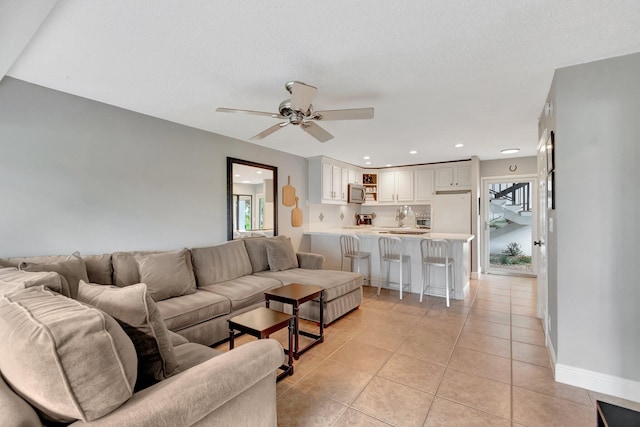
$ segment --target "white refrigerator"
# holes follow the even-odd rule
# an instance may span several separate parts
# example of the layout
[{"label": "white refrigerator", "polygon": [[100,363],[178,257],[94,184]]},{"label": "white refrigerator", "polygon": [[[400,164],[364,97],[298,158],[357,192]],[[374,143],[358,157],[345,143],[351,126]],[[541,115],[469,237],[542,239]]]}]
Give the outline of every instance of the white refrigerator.
[{"label": "white refrigerator", "polygon": [[464,193],[436,194],[432,202],[431,211],[431,232],[436,233],[446,233],[467,234],[471,234],[471,192]]}]

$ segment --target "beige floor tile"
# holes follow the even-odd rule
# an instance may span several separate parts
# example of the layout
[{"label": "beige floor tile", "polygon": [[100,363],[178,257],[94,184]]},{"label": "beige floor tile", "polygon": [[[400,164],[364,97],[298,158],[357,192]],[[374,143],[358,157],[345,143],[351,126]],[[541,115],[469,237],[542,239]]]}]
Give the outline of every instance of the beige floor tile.
[{"label": "beige floor tile", "polygon": [[473,308],[469,313],[469,318],[475,318],[481,320],[507,325],[511,325],[511,319],[509,313],[504,313],[487,310]]},{"label": "beige floor tile", "polygon": [[340,336],[326,336],[323,343],[316,345],[309,353],[313,354],[319,357],[328,357],[350,341],[348,338]]},{"label": "beige floor tile", "polygon": [[492,288],[484,286],[481,286],[479,290],[478,291],[478,296],[483,295],[495,295],[510,296],[511,292],[510,288]]},{"label": "beige floor tile", "polygon": [[374,330],[365,329],[356,336],[354,337],[354,341],[375,346],[385,350],[393,352],[397,349],[404,339],[404,336],[397,334],[382,333]]},{"label": "beige floor tile", "polygon": [[479,292],[476,298],[476,303],[480,302],[481,301],[485,301],[505,304],[509,304],[512,302],[510,296],[506,295],[487,294]]},{"label": "beige floor tile", "polygon": [[346,411],[347,406],[319,394],[298,389],[294,384],[290,389],[277,398],[277,403],[278,425],[284,427],[331,426]]},{"label": "beige floor tile", "polygon": [[462,306],[454,306],[446,307],[446,305],[434,304],[429,310],[425,318],[433,317],[437,317],[443,315],[454,315],[464,317],[466,317],[472,309],[470,307]]},{"label": "beige floor tile", "polygon": [[352,407],[376,418],[394,425],[411,426],[422,426],[428,412],[433,399],[433,395],[412,388],[380,377],[375,377],[351,406]]},{"label": "beige floor tile", "polygon": [[363,413],[352,408],[348,408],[343,414],[334,425],[334,427],[382,427],[389,426],[391,425],[384,422]]},{"label": "beige floor tile", "polygon": [[454,343],[457,339],[461,329],[462,325],[458,323],[453,323],[444,321],[440,321],[432,318],[426,318],[416,324],[411,331],[410,335],[417,338],[421,338],[439,342]]},{"label": "beige floor tile", "polygon": [[534,305],[534,307],[519,305],[512,305],[511,308],[511,313],[517,315],[527,316],[532,317],[536,317],[537,315],[537,309]]},{"label": "beige floor tile", "polygon": [[467,317],[466,312],[465,314],[457,313],[453,310],[445,308],[431,308],[421,320],[424,321],[430,319],[451,324],[457,324],[461,326],[464,324]]},{"label": "beige floor tile", "polygon": [[298,382],[320,365],[326,358],[321,356],[317,356],[312,350],[300,356],[299,360],[294,360],[294,375],[286,377],[277,384],[285,383],[289,384],[293,384]]},{"label": "beige floor tile", "polygon": [[445,343],[411,337],[406,337],[405,339],[396,352],[400,354],[412,357],[429,362],[443,365],[447,364],[453,349],[454,345],[449,343]]},{"label": "beige floor tile", "polygon": [[394,354],[377,374],[377,376],[381,377],[406,385],[416,388],[422,391],[434,394],[439,386],[445,367],[441,365],[428,362],[408,356],[398,354]]},{"label": "beige floor tile", "polygon": [[343,363],[328,359],[302,379],[295,385],[296,389],[309,393],[315,393],[348,405],[357,397],[371,380],[373,375],[357,369]]},{"label": "beige floor tile", "polygon": [[488,335],[500,338],[507,339],[511,339],[511,331],[509,326],[507,325],[480,320],[476,318],[468,318],[464,326],[463,331],[474,332],[480,334]]},{"label": "beige floor tile", "polygon": [[524,297],[519,297],[511,295],[511,304],[514,305],[524,306],[534,308],[538,307],[537,306],[537,301],[535,297],[526,298]]},{"label": "beige floor tile", "polygon": [[451,368],[447,368],[439,389],[436,396],[446,398],[482,411],[487,412],[502,418],[509,418],[511,407],[510,397],[511,389],[510,385],[497,381],[465,373]]},{"label": "beige floor tile", "polygon": [[460,337],[457,343],[457,346],[506,358],[511,358],[511,342],[508,340],[487,335],[479,334],[472,332],[463,332]]},{"label": "beige floor tile", "polygon": [[426,420],[425,427],[499,427],[510,427],[511,423],[507,420],[448,400],[436,397],[432,405]]},{"label": "beige floor tile", "polygon": [[547,349],[544,347],[513,341],[512,344],[512,356],[513,360],[529,363],[545,367],[551,367]]},{"label": "beige floor tile", "polygon": [[513,420],[526,426],[571,427],[576,427],[593,426],[596,422],[596,414],[593,407],[578,404],[562,399],[551,397],[518,387],[513,386]]},{"label": "beige floor tile", "polygon": [[511,291],[511,297],[514,298],[519,298],[528,299],[530,300],[537,301],[537,294],[536,292],[528,291],[512,290],[514,291]]},{"label": "beige floor tile", "polygon": [[510,384],[511,382],[511,359],[500,357],[460,347],[456,347],[449,362],[448,366],[464,372]]},{"label": "beige floor tile", "polygon": [[531,329],[542,330],[542,324],[539,318],[514,314],[511,314],[511,325],[513,326]]},{"label": "beige floor tile", "polygon": [[587,391],[580,388],[556,382],[554,379],[552,369],[513,360],[513,385],[554,397],[562,398],[577,403],[588,406],[592,404],[591,400]]},{"label": "beige floor tile", "polygon": [[512,339],[515,341],[522,342],[534,345],[545,346],[545,337],[543,331],[539,330],[523,328],[512,326]]},{"label": "beige floor tile", "polygon": [[510,303],[503,303],[490,301],[479,299],[477,299],[473,305],[474,309],[480,309],[499,312],[503,313],[507,313],[507,314],[511,312],[511,307]]},{"label": "beige floor tile", "polygon": [[375,346],[354,341],[350,341],[330,356],[329,359],[342,362],[348,365],[371,374],[374,374],[383,366],[393,353]]}]

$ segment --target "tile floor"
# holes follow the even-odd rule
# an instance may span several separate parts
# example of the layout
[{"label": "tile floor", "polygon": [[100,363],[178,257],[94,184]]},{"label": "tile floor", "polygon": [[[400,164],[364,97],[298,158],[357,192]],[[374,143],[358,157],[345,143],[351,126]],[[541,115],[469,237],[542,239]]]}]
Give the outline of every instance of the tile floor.
[{"label": "tile floor", "polygon": [[[282,426],[534,426],[596,426],[595,400],[599,399],[640,410],[640,405],[554,382],[540,321],[536,317],[536,279],[486,275],[480,280],[471,280],[471,294],[463,301],[454,301],[447,309],[442,298],[427,297],[419,304],[418,294],[409,294],[400,302],[397,292],[384,290],[378,298],[376,288],[364,287],[364,300],[360,308],[348,314],[325,330],[325,341],[300,357],[295,364],[295,374],[277,384],[278,423]],[[283,332],[271,336],[284,344],[286,340]],[[238,344],[255,339],[244,335],[237,340]],[[306,322],[304,327],[313,330],[314,324]],[[221,344],[218,349],[227,350],[227,344]]]}]

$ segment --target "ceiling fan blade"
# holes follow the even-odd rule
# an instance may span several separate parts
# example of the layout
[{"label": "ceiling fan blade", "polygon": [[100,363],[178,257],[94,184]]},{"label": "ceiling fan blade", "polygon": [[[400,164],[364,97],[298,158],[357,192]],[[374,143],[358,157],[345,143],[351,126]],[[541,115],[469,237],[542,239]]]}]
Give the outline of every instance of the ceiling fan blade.
[{"label": "ceiling fan blade", "polygon": [[258,111],[249,110],[235,109],[220,107],[216,109],[216,112],[237,113],[256,115],[268,116],[270,117],[283,119],[284,117],[282,116],[278,113],[274,113]]},{"label": "ceiling fan blade", "polygon": [[331,120],[351,120],[372,119],[374,116],[374,108],[359,108],[357,109],[327,110],[323,111],[315,111],[314,114],[317,118],[316,120],[324,121]]},{"label": "ceiling fan blade", "polygon": [[290,122],[283,122],[272,126],[252,137],[251,140],[259,140],[264,138],[287,126]]},{"label": "ceiling fan blade", "polygon": [[314,122],[306,122],[301,125],[302,129],[308,133],[319,141],[323,143],[333,138],[333,135],[332,135]]},{"label": "ceiling fan blade", "polygon": [[307,112],[310,108],[311,102],[317,91],[317,87],[310,86],[300,82],[293,82],[291,88],[291,109],[303,112]]}]

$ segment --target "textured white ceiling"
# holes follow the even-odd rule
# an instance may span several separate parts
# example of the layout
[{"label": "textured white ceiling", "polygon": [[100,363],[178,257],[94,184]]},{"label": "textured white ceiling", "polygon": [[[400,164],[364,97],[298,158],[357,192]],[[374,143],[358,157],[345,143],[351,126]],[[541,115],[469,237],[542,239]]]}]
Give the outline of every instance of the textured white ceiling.
[{"label": "textured white ceiling", "polygon": [[[278,104],[288,97],[283,83],[296,79],[320,88],[313,103],[316,109],[375,107],[374,120],[321,123],[336,138],[322,145],[300,129],[290,126],[259,142],[263,145],[306,157],[324,155],[362,166],[364,154],[371,156],[372,166],[423,163],[467,158],[477,154],[481,160],[501,157],[500,148],[521,147],[517,156],[535,155],[537,121],[556,68],[640,51],[640,0],[553,0],[438,0],[397,2],[378,0],[326,0],[317,2],[248,0],[242,1],[114,0],[108,1],[60,0],[7,74],[18,79],[186,125],[245,140],[277,122],[267,117],[215,113],[216,106],[277,112]],[[459,150],[452,147],[458,142],[466,145]],[[419,154],[407,154],[414,148]]]}]

